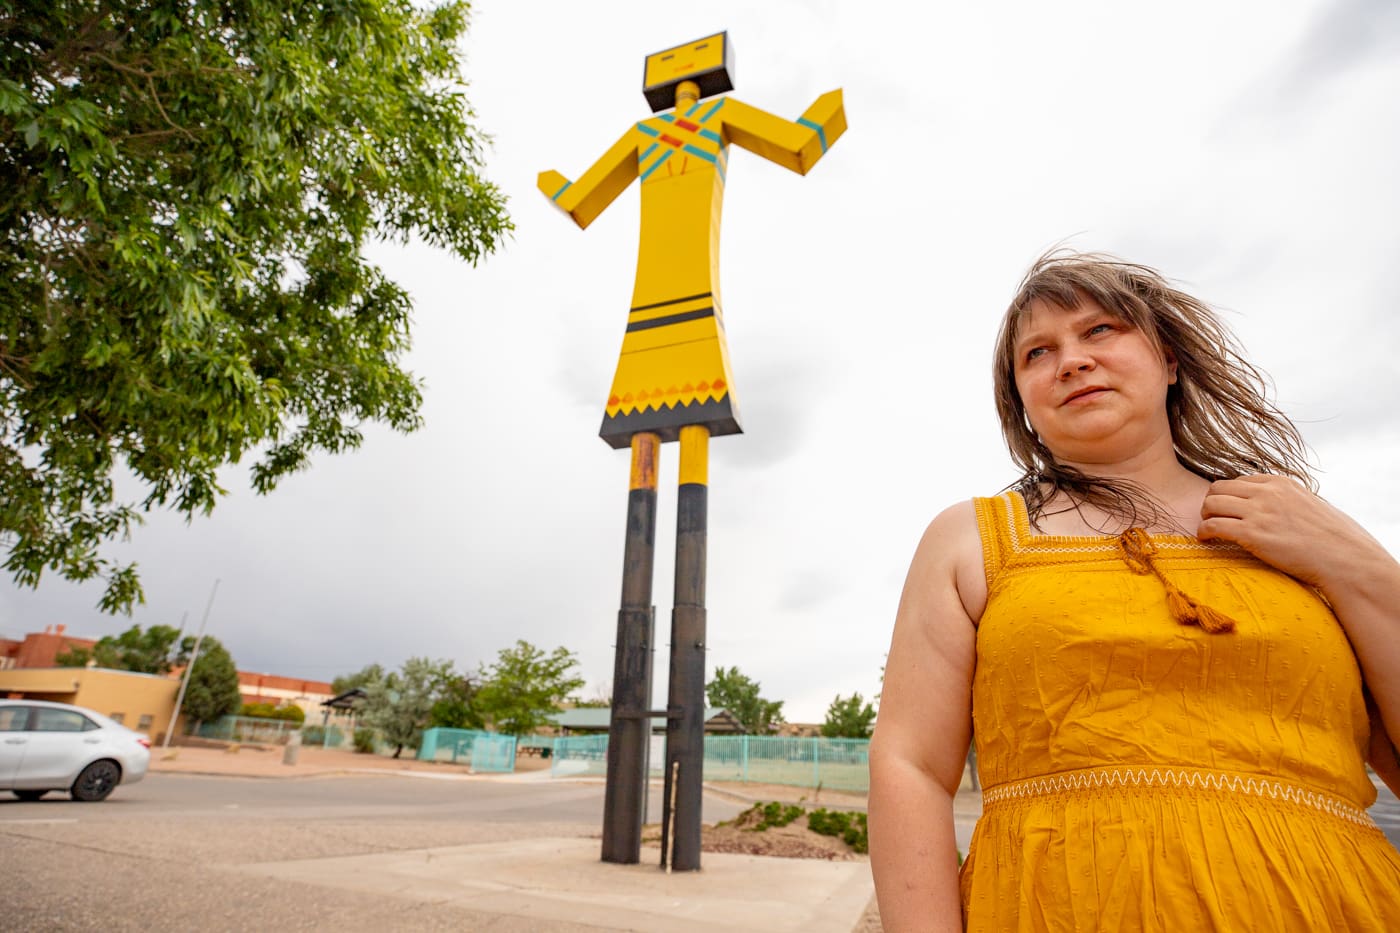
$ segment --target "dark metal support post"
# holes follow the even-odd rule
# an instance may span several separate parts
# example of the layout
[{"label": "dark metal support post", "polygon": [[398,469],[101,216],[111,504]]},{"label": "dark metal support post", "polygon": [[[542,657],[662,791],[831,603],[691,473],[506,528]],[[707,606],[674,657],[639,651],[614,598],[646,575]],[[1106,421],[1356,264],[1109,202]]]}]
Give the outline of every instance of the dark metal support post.
[{"label": "dark metal support post", "polygon": [[661,438],[652,432],[633,435],[621,607],[618,618],[604,809],[602,861],[632,865],[639,862],[644,806],[647,790],[647,750],[650,737],[650,706],[654,620],[652,594],[657,498],[657,465]]},{"label": "dark metal support post", "polygon": [[663,822],[662,864],[669,854],[672,871],[692,871],[700,869],[705,696],[704,691],[706,624],[705,594],[707,538],[708,429],[700,425],[681,428],[675,578],[668,693],[668,720]]}]

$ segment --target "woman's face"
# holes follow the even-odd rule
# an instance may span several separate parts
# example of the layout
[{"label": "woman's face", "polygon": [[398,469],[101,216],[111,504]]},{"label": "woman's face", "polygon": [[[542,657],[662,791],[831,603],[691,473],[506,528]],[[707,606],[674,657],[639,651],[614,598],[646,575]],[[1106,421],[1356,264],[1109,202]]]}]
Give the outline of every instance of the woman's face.
[{"label": "woman's face", "polygon": [[1013,347],[1015,383],[1032,428],[1057,460],[1069,464],[1123,464],[1164,445],[1167,452],[1173,450],[1166,406],[1167,387],[1176,382],[1176,362],[1159,352],[1145,334],[1087,297],[1074,310],[1035,301],[1023,319]]}]

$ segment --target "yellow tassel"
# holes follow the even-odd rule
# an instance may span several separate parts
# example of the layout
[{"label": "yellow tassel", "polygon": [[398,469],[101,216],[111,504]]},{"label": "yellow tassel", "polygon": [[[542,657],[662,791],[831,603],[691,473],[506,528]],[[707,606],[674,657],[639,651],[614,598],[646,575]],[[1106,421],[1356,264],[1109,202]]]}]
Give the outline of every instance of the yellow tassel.
[{"label": "yellow tassel", "polygon": [[1144,529],[1134,527],[1126,530],[1118,537],[1118,544],[1123,558],[1129,569],[1138,574],[1144,575],[1151,573],[1159,579],[1165,589],[1167,606],[1172,617],[1183,625],[1197,624],[1208,633],[1215,634],[1233,631],[1237,624],[1232,618],[1208,606],[1202,605],[1179,589],[1162,573],[1153,560],[1157,552],[1154,544]]},{"label": "yellow tassel", "polygon": [[1208,606],[1199,606],[1199,623],[1202,629],[1209,633],[1214,634],[1233,631],[1237,626],[1234,619]]},{"label": "yellow tassel", "polygon": [[1194,624],[1200,622],[1197,603],[1163,578],[1163,583],[1166,590],[1168,608],[1172,616],[1180,623],[1186,625]]}]

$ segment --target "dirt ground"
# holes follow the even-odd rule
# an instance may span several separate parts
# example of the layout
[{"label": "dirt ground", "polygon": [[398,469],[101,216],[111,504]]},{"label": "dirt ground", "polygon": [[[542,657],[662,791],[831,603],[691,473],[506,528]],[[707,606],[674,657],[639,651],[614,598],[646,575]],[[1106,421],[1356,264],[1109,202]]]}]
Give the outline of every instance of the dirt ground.
[{"label": "dirt ground", "polygon": [[[730,853],[789,858],[810,858],[846,861],[868,861],[868,856],[854,851],[840,838],[820,834],[808,829],[805,815],[784,826],[755,831],[753,826],[759,820],[749,812],[731,822],[702,826],[701,848],[703,852]],[[814,802],[800,796],[799,789],[777,786],[768,787],[777,793],[763,795],[752,792],[765,785],[736,785],[744,788],[745,797],[798,803],[810,810],[817,807],[863,809],[866,801],[864,795],[823,793],[824,801]],[[877,902],[873,896],[861,918],[851,933],[884,933]],[[659,846],[661,832],[659,824],[648,824],[643,830],[643,846]],[[833,796],[847,798],[838,801]]]},{"label": "dirt ground", "polygon": [[[735,820],[717,825],[703,825],[701,832],[701,852],[730,853],[789,858],[809,858],[845,861],[862,861],[868,858],[854,851],[840,838],[817,833],[808,828],[805,815],[784,826],[772,826],[761,830],[756,827],[762,821],[751,811],[747,811]],[[661,835],[660,824],[648,824],[643,831],[643,844],[659,846]]]}]

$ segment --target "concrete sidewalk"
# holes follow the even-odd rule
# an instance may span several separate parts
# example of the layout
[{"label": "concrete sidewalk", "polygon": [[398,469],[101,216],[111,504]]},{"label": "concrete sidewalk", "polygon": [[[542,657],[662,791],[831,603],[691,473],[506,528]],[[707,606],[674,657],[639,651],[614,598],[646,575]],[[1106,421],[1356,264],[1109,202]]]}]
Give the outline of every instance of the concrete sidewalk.
[{"label": "concrete sidewalk", "polygon": [[[571,933],[592,930],[677,931],[681,933],[755,933],[879,931],[880,925],[873,907],[873,885],[867,860],[843,862],[704,853],[702,871],[668,874],[657,867],[659,850],[644,846],[639,866],[601,863],[597,838],[523,838],[523,840],[242,865],[238,870],[255,875],[465,909],[499,917],[490,930]],[[389,777],[477,781],[549,781],[548,762],[522,758],[523,769],[511,775],[473,775],[464,766],[379,757],[313,748],[300,748],[295,765],[282,764],[282,749],[260,750],[246,745],[234,753],[204,748],[179,748],[173,756],[154,751],[151,771],[270,779],[379,774]],[[706,785],[706,793],[741,801],[801,800],[808,806],[864,807],[864,795],[823,792],[817,801],[810,789],[769,785]],[[959,846],[964,849],[981,806],[976,795],[959,795],[957,810]],[[566,780],[602,784],[599,778]]]}]

